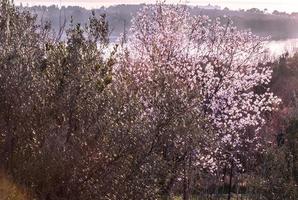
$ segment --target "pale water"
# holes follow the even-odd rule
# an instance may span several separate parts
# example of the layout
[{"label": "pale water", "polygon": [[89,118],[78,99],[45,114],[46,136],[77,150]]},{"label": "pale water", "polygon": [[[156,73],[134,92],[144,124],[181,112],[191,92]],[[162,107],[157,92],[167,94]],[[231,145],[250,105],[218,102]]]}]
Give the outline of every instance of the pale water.
[{"label": "pale water", "polygon": [[292,54],[298,51],[298,38],[293,39],[282,40],[274,41],[270,41],[265,45],[268,49],[270,54],[275,57],[277,57],[287,52],[291,55]]}]

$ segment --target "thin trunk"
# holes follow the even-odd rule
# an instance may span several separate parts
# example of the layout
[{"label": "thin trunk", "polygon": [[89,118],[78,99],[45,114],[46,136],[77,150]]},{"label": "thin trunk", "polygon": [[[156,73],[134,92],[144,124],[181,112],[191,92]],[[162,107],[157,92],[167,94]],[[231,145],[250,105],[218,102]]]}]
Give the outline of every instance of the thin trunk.
[{"label": "thin trunk", "polygon": [[9,113],[10,111],[10,106],[9,108],[5,118],[6,126],[6,132],[5,136],[3,152],[0,153],[3,155],[0,155],[1,156],[0,161],[0,166],[7,170],[11,169],[12,167],[12,161],[14,149],[15,144],[16,140],[14,133],[16,131],[14,126],[13,125],[12,120]]},{"label": "thin trunk", "polygon": [[239,200],[239,185],[237,180],[236,186],[236,190],[237,200]]},{"label": "thin trunk", "polygon": [[231,162],[230,174],[229,181],[229,189],[228,196],[228,200],[231,200],[232,184],[233,172],[233,162]]},{"label": "thin trunk", "polygon": [[1,163],[0,164],[5,170],[9,170],[11,168],[12,164],[13,150],[14,152],[14,145],[15,141],[14,137],[10,131],[6,136],[5,138],[5,142],[2,154],[0,160]]},{"label": "thin trunk", "polygon": [[223,182],[221,191],[222,191],[221,195],[222,195],[226,192],[225,189],[225,182],[227,170],[227,166],[225,165],[224,169],[222,182]]},{"label": "thin trunk", "polygon": [[183,200],[189,200],[190,197],[189,192],[189,183],[188,168],[187,163],[188,159],[186,159],[184,165],[184,177],[183,192]]}]

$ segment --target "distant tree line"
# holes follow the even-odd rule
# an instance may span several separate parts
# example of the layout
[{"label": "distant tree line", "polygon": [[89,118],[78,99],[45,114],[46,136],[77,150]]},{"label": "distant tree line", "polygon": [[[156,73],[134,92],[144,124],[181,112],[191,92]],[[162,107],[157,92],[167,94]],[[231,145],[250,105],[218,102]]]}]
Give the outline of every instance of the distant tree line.
[{"label": "distant tree line", "polygon": [[[277,40],[282,39],[294,38],[298,37],[298,18],[296,13],[289,14],[281,12],[275,11],[271,13],[254,8],[247,10],[241,10],[237,11],[226,9],[207,9],[197,6],[189,7],[189,8],[192,15],[206,15],[212,18],[221,17],[225,15],[231,18],[236,26],[241,29],[250,29],[255,34],[261,36],[271,36],[271,39]],[[28,10],[32,13],[37,14],[37,23],[50,21],[54,30],[58,31],[65,19],[67,21],[66,25],[68,26],[71,19],[75,23],[85,24],[88,20],[91,11],[80,7],[72,6],[59,8],[53,5],[48,7],[44,6],[22,7],[22,9]],[[94,10],[96,14],[106,14],[110,27],[111,35],[113,39],[117,38],[122,33],[126,30],[127,32],[131,24],[131,19],[143,5],[121,5],[106,7]]]}]

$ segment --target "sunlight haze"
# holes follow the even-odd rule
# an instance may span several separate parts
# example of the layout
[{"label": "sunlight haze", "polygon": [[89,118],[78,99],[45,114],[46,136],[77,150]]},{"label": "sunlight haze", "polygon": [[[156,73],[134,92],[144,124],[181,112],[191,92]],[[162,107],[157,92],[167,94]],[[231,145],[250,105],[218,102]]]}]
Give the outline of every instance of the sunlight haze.
[{"label": "sunlight haze", "polygon": [[[208,4],[220,6],[222,8],[227,7],[235,10],[242,9],[257,8],[262,9],[267,9],[270,11],[276,10],[290,12],[298,12],[298,0],[282,0],[284,1],[276,0],[167,0],[166,3],[180,3],[178,2],[186,3],[190,5],[208,5]],[[24,5],[53,5],[51,4],[59,5],[63,5],[65,6],[70,5],[74,5],[81,6],[87,8],[98,8],[102,6],[107,6],[119,4],[132,4],[149,3],[153,3],[156,1],[148,0],[86,0],[84,1],[78,0],[23,0],[15,0],[15,3],[18,4],[22,3]]]}]

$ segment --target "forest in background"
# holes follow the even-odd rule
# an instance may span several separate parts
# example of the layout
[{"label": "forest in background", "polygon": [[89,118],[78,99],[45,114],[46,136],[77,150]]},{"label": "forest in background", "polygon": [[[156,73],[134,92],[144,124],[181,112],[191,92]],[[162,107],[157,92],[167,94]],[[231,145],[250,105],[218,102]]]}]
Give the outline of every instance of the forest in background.
[{"label": "forest in background", "polygon": [[[204,7],[194,6],[189,8],[192,15],[207,15],[213,19],[217,17],[227,16],[230,17],[236,26],[241,29],[251,29],[252,32],[260,36],[271,36],[271,39],[276,40],[280,40],[294,38],[298,38],[298,14],[296,13],[289,14],[282,12],[275,11],[271,13],[254,8],[247,10],[232,11],[226,8],[222,9],[215,7]],[[54,30],[58,31],[66,19],[66,25],[69,25],[72,16],[73,22],[84,24],[87,22],[91,11],[84,8],[72,6],[66,7],[62,7],[61,10],[56,6],[52,6],[48,7],[44,6],[36,6],[32,7],[21,7],[24,9],[38,15],[37,23],[41,22],[50,21]],[[132,18],[143,5],[121,5],[111,6],[106,8],[104,7],[94,10],[96,14],[101,14],[105,13],[110,26],[111,35],[113,39],[117,38],[122,33],[129,30]]]}]

